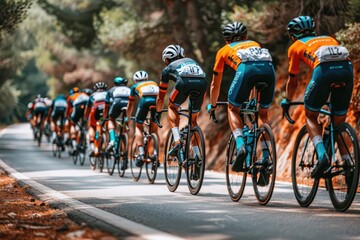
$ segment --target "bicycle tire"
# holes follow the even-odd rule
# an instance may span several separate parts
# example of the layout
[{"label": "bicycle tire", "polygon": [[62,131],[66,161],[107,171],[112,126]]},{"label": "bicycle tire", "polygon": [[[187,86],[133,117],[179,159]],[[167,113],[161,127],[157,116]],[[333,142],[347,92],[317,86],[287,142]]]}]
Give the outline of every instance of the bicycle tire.
[{"label": "bicycle tire", "polygon": [[42,136],[42,131],[43,130],[39,129],[37,141],[38,145],[39,148],[41,146]]},{"label": "bicycle tire", "polygon": [[167,154],[171,148],[173,141],[173,137],[172,130],[170,129],[167,135],[165,143],[164,153],[163,157],[164,161],[164,171],[166,183],[167,186],[169,191],[172,192],[176,191],[180,182],[182,168],[177,157],[169,156]]},{"label": "bicycle tire", "polygon": [[120,137],[118,145],[119,149],[119,153],[118,166],[118,172],[120,177],[123,177],[127,168],[128,162],[128,137],[127,133],[123,133],[121,139]]},{"label": "bicycle tire", "polygon": [[235,160],[236,156],[236,147],[235,140],[232,134],[231,133],[228,143],[227,151],[226,156],[226,161],[225,169],[227,190],[231,200],[235,202],[238,202],[241,198],[243,194],[246,185],[247,173],[248,172],[238,172],[232,171],[232,164]]},{"label": "bicycle tire", "polygon": [[85,162],[86,158],[87,147],[86,140],[86,134],[83,132],[82,131],[80,135],[79,146],[80,146],[79,153],[79,162],[81,166],[83,166]]},{"label": "bicycle tire", "polygon": [[319,179],[311,178],[311,173],[313,169],[315,161],[316,155],[315,149],[306,128],[305,124],[300,130],[296,138],[293,151],[291,168],[292,182],[293,189],[295,197],[301,207],[308,207],[313,201],[316,195],[318,189],[319,183]]},{"label": "bicycle tire", "polygon": [[152,133],[149,140],[147,144],[148,144],[147,148],[148,152],[146,154],[147,158],[146,161],[146,165],[145,165],[147,177],[149,181],[149,183],[153,184],[155,182],[157,174],[159,159],[158,155],[159,153],[159,147],[157,135],[154,133]]},{"label": "bicycle tire", "polygon": [[[272,196],[275,184],[276,175],[277,159],[276,152],[275,139],[272,130],[268,124],[264,123],[259,127],[257,136],[256,137],[256,151],[252,156],[257,158],[254,161],[254,167],[251,174],[252,176],[252,181],[255,195],[260,205],[266,205],[270,200]],[[264,142],[266,148],[270,153],[268,158],[263,163],[263,147],[261,143],[261,139],[265,137],[266,135],[268,140]],[[260,182],[264,183],[264,187],[259,184]],[[267,146],[269,142],[270,146]]]},{"label": "bicycle tire", "polygon": [[102,136],[99,142],[99,151],[98,164],[99,172],[103,172],[103,170],[105,163],[105,159],[107,155],[106,146],[107,141],[106,134],[107,133],[103,132]]},{"label": "bicycle tire", "polygon": [[56,145],[59,145],[55,142],[53,142],[52,145],[52,151],[53,157],[56,157],[57,156],[58,146]]},{"label": "bicycle tire", "polygon": [[73,164],[76,165],[78,160],[78,151],[76,150],[74,150],[72,154]]},{"label": "bicycle tire", "polygon": [[135,135],[132,141],[131,148],[131,155],[130,162],[132,177],[135,182],[137,182],[140,178],[142,170],[142,165],[141,167],[137,167],[136,165],[136,161],[138,154],[137,152],[138,150],[137,144],[135,140]]},{"label": "bicycle tire", "polygon": [[[335,134],[336,138],[334,149],[336,150],[335,155],[336,159],[340,160],[342,155],[345,153],[340,153],[339,148],[339,141],[343,144],[347,152],[344,154],[348,154],[351,158],[348,162],[344,161],[335,161],[331,173],[336,175],[331,175],[331,177],[326,178],[327,185],[330,198],[333,205],[336,210],[340,212],[344,212],[350,207],[357,192],[358,183],[359,177],[359,149],[358,140],[355,132],[353,128],[347,123],[340,123],[336,128]],[[336,172],[339,174],[335,174]]]},{"label": "bicycle tire", "polygon": [[[185,169],[187,170],[186,171],[187,182],[189,190],[192,195],[197,195],[200,190],[201,189],[204,178],[206,159],[205,140],[201,129],[199,126],[195,126],[190,132],[190,140],[194,137],[195,137],[196,145],[194,146],[199,146],[200,154],[200,156],[194,158],[194,161],[190,166],[188,161],[188,165]],[[192,145],[190,141],[189,150],[189,156],[193,156],[195,155],[192,151]]]},{"label": "bicycle tire", "polygon": [[90,168],[92,170],[96,170],[97,162],[97,157],[93,156],[95,155],[90,154],[89,156]]}]

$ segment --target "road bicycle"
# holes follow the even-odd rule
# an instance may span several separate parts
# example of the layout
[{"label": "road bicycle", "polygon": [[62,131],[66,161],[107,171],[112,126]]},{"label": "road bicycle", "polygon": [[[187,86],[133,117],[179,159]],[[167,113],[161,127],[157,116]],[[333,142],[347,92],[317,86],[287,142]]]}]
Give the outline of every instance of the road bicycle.
[{"label": "road bicycle", "polygon": [[90,169],[95,170],[97,166],[99,170],[99,172],[102,172],[104,167],[105,159],[107,154],[108,136],[106,133],[106,130],[105,125],[108,120],[109,119],[104,119],[97,121],[96,125],[101,125],[100,131],[96,131],[95,134],[95,138],[97,138],[98,144],[98,154],[96,157],[92,151],[89,156],[90,164]]},{"label": "road bicycle", "polygon": [[[196,91],[191,91],[189,94],[189,102],[188,109],[179,109],[179,116],[187,117],[187,125],[180,130],[181,147],[176,156],[170,156],[168,153],[172,147],[174,140],[172,129],[170,129],[167,135],[165,143],[164,156],[164,170],[166,183],[170,192],[175,192],[179,185],[182,173],[182,168],[184,168],[186,175],[188,189],[192,195],[196,195],[201,189],[204,177],[206,158],[204,136],[200,127],[197,125],[193,127],[191,125],[191,120],[193,112],[192,109],[194,99],[200,95],[200,92]],[[199,153],[195,154],[193,150],[195,146],[199,148]],[[161,127],[160,123],[156,123]]]},{"label": "road bicycle", "polygon": [[[358,185],[359,175],[359,148],[358,141],[354,129],[346,122],[334,126],[334,112],[322,108],[319,113],[330,117],[330,124],[326,126],[323,135],[323,140],[330,162],[328,167],[321,177],[325,180],[326,189],[328,190],[331,201],[336,210],[342,212],[347,210],[350,206],[356,194]],[[319,179],[311,178],[311,173],[316,163],[316,152],[305,124],[300,130],[296,138],[293,151],[291,168],[292,178],[292,183],[295,196],[300,206],[307,207],[311,204],[315,197],[319,186]],[[291,102],[283,107],[285,118],[294,125],[295,121],[289,116],[289,107],[295,105],[304,105],[304,102]],[[344,160],[341,157],[347,155],[350,157]],[[325,105],[329,106],[329,102]]]},{"label": "road bicycle", "polygon": [[113,147],[107,151],[106,158],[107,168],[109,175],[113,175],[116,165],[118,166],[118,172],[120,177],[123,177],[127,168],[128,162],[128,133],[124,130],[128,130],[127,126],[125,122],[126,114],[126,107],[121,109],[120,117],[116,121],[116,132],[115,143]]},{"label": "road bicycle", "polygon": [[65,146],[63,134],[63,127],[64,119],[62,118],[59,119],[61,120],[57,120],[55,128],[56,136],[52,143],[52,152],[54,157],[56,157],[61,158],[61,154],[64,150],[65,152]]},{"label": "road bicycle", "polygon": [[73,162],[76,166],[78,160],[81,166],[83,166],[85,162],[86,158],[87,146],[87,138],[86,140],[87,132],[86,127],[84,123],[79,121],[77,124],[78,130],[78,134],[77,132],[78,138],[78,142],[76,146],[76,150],[74,150],[72,155],[73,161]]},{"label": "road bicycle", "polygon": [[[226,160],[226,182],[229,195],[232,201],[236,202],[240,200],[243,194],[246,185],[247,175],[249,174],[252,179],[252,183],[255,195],[259,204],[266,205],[270,200],[272,196],[275,184],[277,160],[276,149],[274,135],[271,128],[268,124],[263,123],[259,126],[258,120],[259,118],[259,103],[260,95],[262,90],[267,87],[267,84],[263,82],[259,82],[254,86],[255,96],[249,101],[244,103],[240,111],[240,115],[244,123],[243,133],[247,151],[247,156],[243,166],[243,171],[236,172],[232,170],[232,166],[235,160],[237,154],[236,143],[233,134],[231,134],[227,145]],[[217,121],[214,111],[211,117],[216,124]],[[228,105],[228,102],[217,102],[217,105]],[[263,155],[266,150],[268,152],[268,156]],[[245,123],[248,122],[249,126]]]},{"label": "road bicycle", "polygon": [[[152,126],[151,128],[152,123],[151,118],[147,118],[144,122],[143,135],[144,148],[145,152],[144,158],[145,164],[140,167],[136,167],[136,161],[139,154],[138,150],[138,146],[135,140],[135,135],[132,140],[131,149],[130,166],[133,180],[136,182],[139,180],[142,172],[142,167],[145,165],[146,172],[149,183],[154,183],[156,179],[158,168],[160,164],[158,156],[159,152],[159,142],[156,133],[152,132]],[[153,111],[154,109],[149,110]],[[134,118],[131,119],[134,120]]]}]

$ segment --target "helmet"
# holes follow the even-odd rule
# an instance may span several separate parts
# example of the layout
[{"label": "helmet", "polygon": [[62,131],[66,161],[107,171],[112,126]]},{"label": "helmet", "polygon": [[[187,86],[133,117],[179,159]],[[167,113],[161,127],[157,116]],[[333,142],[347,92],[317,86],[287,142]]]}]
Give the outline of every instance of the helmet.
[{"label": "helmet", "polygon": [[140,70],[136,72],[135,72],[133,76],[133,80],[136,82],[146,80],[148,80],[148,73],[146,71]]},{"label": "helmet", "polygon": [[184,50],[181,46],[177,45],[168,45],[163,51],[162,55],[162,59],[165,63],[165,59],[170,59],[170,60],[178,58],[182,57],[181,58],[185,57]]},{"label": "helmet", "polygon": [[71,95],[75,93],[77,93],[81,90],[77,87],[72,88],[69,92],[69,95]]},{"label": "helmet", "polygon": [[129,81],[125,78],[121,77],[115,77],[113,80],[113,81],[116,87],[117,86],[124,85],[126,86],[128,82]]},{"label": "helmet", "polygon": [[95,91],[100,90],[106,90],[107,86],[108,85],[104,82],[100,81],[100,82],[95,83],[94,88]]},{"label": "helmet", "polygon": [[83,92],[87,94],[87,95],[91,95],[93,92],[90,88],[87,88],[83,89]]},{"label": "helmet", "polygon": [[309,16],[300,16],[293,19],[289,22],[287,26],[287,30],[289,35],[292,36],[297,39],[307,36],[313,36],[316,34],[315,27],[315,23],[313,19]]},{"label": "helmet", "polygon": [[239,22],[235,22],[227,24],[225,27],[224,27],[222,32],[223,34],[224,39],[227,41],[233,41],[239,39],[244,39],[247,35],[247,29],[245,25],[243,23]]},{"label": "helmet", "polygon": [[41,94],[38,94],[36,98],[39,99],[41,98]]}]

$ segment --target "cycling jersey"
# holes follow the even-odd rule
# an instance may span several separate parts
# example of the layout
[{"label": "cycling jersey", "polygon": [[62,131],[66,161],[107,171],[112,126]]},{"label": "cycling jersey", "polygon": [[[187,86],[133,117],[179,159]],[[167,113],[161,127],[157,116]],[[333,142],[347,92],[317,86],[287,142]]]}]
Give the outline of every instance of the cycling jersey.
[{"label": "cycling jersey", "polygon": [[65,114],[67,106],[66,96],[60,95],[54,99],[50,108],[51,110],[52,108],[51,116],[53,121],[56,122],[60,117],[63,119],[65,118]]},{"label": "cycling jersey", "polygon": [[[271,56],[268,50],[264,48],[261,48],[260,44],[252,40],[245,40],[241,41],[233,42],[226,45],[217,52],[214,68],[213,69],[216,81],[221,81],[225,65],[229,66],[236,71],[228,92],[228,102],[237,107],[241,107],[243,103],[247,100],[253,87],[259,82],[267,82],[267,87],[261,91],[261,97],[259,103],[261,108],[267,108],[270,106],[273,99],[276,79]],[[221,87],[219,83],[217,87]]]},{"label": "cycling jersey", "polygon": [[138,123],[142,124],[146,118],[147,114],[148,114],[149,110],[152,106],[155,107],[156,103],[156,98],[159,92],[159,88],[157,83],[153,81],[149,80],[147,81],[141,81],[131,86],[129,100],[132,101],[135,99],[135,96],[138,96],[140,99],[137,109],[135,117],[135,121]]},{"label": "cycling jersey", "polygon": [[90,123],[91,127],[95,128],[96,127],[96,123],[103,115],[106,104],[109,104],[110,102],[110,96],[108,92],[106,91],[99,91],[101,92],[96,92],[92,93],[87,103],[87,107],[90,107],[91,109],[89,119],[90,117]]},{"label": "cycling jersey", "polygon": [[46,110],[46,105],[43,98],[36,98],[34,101],[33,107],[34,113],[36,116],[40,115],[42,120],[45,116]]},{"label": "cycling jersey", "polygon": [[193,105],[193,112],[199,112],[205,96],[206,88],[206,81],[204,72],[197,62],[192,59],[188,58],[182,58],[172,62],[166,67],[163,70],[161,75],[160,90],[164,95],[167,91],[168,83],[170,80],[175,82],[175,85],[173,89],[170,94],[170,102],[176,106],[179,106],[186,101],[191,91],[196,91],[200,93],[194,100]]},{"label": "cycling jersey", "polygon": [[76,123],[84,116],[84,113],[86,105],[89,99],[89,97],[86,93],[80,92],[69,95],[67,101],[68,103],[67,112],[66,116],[70,118],[70,120]]},{"label": "cycling jersey", "polygon": [[[345,115],[348,109],[352,93],[353,85],[353,68],[348,56],[349,54],[347,49],[339,45],[337,41],[331,37],[327,36],[311,36],[302,38],[294,42],[290,47],[288,51],[289,63],[289,74],[298,74],[300,70],[300,62],[302,61],[313,70],[312,77],[307,87],[304,97],[304,101],[306,109],[317,112],[320,111],[321,107],[325,104],[330,94],[331,94],[330,102],[333,112],[337,115]],[[345,86],[341,88],[332,89],[331,84],[340,82],[345,83]]]},{"label": "cycling jersey", "polygon": [[120,115],[121,111],[122,108],[127,106],[128,104],[130,92],[130,88],[129,88],[125,86],[115,86],[109,90],[109,94],[111,101],[111,105],[109,111],[109,116],[112,118],[116,118]]}]

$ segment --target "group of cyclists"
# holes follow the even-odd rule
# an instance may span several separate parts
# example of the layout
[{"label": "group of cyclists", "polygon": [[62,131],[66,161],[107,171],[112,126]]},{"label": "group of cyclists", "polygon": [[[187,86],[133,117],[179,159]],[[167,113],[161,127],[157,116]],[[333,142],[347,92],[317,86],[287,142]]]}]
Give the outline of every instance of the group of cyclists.
[{"label": "group of cyclists", "polygon": [[[52,139],[56,137],[55,124],[60,117],[64,123],[65,141],[69,140],[76,150],[76,125],[80,120],[84,124],[89,123],[90,148],[94,157],[99,153],[98,134],[102,125],[98,123],[103,119],[108,119],[107,126],[109,136],[108,149],[115,146],[115,135],[116,119],[126,107],[126,122],[132,119],[132,114],[136,96],[139,100],[134,118],[136,126],[134,135],[139,154],[136,160],[136,164],[139,168],[144,162],[143,124],[150,111],[153,121],[152,130],[157,133],[157,122],[160,122],[164,99],[168,90],[169,81],[176,82],[169,95],[168,118],[173,136],[173,143],[170,150],[167,154],[171,156],[178,156],[180,163],[185,165],[180,150],[183,146],[179,128],[179,107],[188,99],[190,92],[196,91],[198,95],[194,97],[191,123],[193,127],[197,125],[197,119],[205,98],[207,87],[206,74],[200,65],[193,59],[186,57],[184,49],[178,45],[169,45],[162,51],[162,59],[166,66],[161,73],[160,83],[150,80],[147,72],[142,70],[135,72],[133,76],[134,85],[129,88],[127,79],[123,77],[116,77],[113,81],[114,85],[109,91],[106,82],[97,82],[94,86],[94,90],[74,88],[69,92],[69,96],[60,95],[50,104],[40,97],[36,98],[31,106],[32,114],[31,123],[41,122],[46,116],[51,121]],[[286,87],[285,97],[280,104],[284,109],[293,100],[297,89],[301,61],[313,70],[312,77],[306,89],[304,96],[306,119],[306,125],[316,151],[317,161],[311,174],[312,178],[318,179],[330,163],[322,138],[322,128],[318,121],[319,112],[330,96],[330,107],[334,114],[335,125],[345,121],[353,89],[353,69],[348,50],[331,37],[317,35],[314,20],[309,16],[300,16],[291,20],[287,26],[287,30],[292,43],[288,50],[289,65],[288,70],[289,75]],[[225,64],[235,71],[234,77],[228,90],[228,117],[231,130],[236,143],[236,157],[231,170],[237,172],[244,171],[248,150],[245,143],[244,121],[240,114],[243,105],[249,98],[255,85],[261,82],[265,83],[259,102],[259,118],[264,123],[269,123],[269,108],[273,101],[276,82],[275,72],[270,52],[255,41],[247,38],[247,27],[242,22],[234,22],[226,25],[221,32],[227,44],[217,51],[210,88],[210,102],[206,107],[207,111],[211,116],[216,111]],[[269,139],[264,137],[259,140],[262,147],[262,162],[268,161],[269,153],[267,148]],[[192,151],[196,156],[199,152],[199,148],[194,142]],[[342,153],[341,157],[344,161],[351,156]],[[340,82],[343,86],[336,88],[330,87]]]}]

